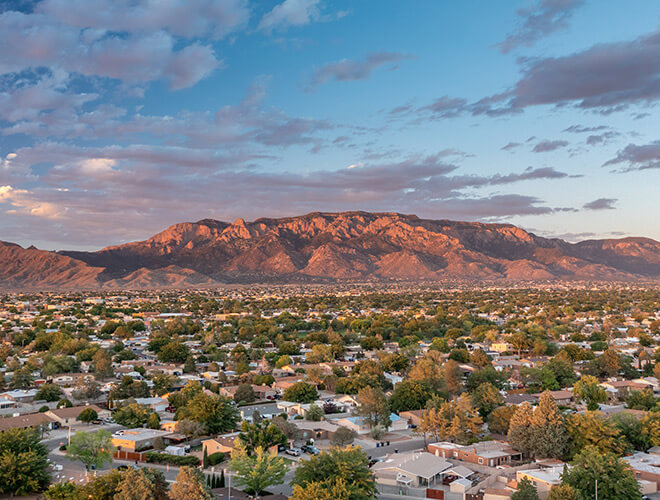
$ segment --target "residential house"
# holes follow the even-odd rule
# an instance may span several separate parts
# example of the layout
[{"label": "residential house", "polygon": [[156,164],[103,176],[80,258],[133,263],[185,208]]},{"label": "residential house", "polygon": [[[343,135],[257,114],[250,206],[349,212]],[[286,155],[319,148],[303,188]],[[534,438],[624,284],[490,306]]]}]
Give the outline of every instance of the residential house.
[{"label": "residential house", "polygon": [[118,451],[127,451],[138,452],[152,448],[156,439],[160,437],[164,440],[164,444],[168,444],[168,437],[172,435],[169,431],[141,428],[116,431],[112,436],[112,444],[116,447]]},{"label": "residential house", "polygon": [[564,470],[565,466],[563,463],[559,465],[551,467],[543,467],[538,469],[522,470],[516,472],[516,479],[519,483],[524,478],[528,479],[537,490],[540,500],[545,500],[553,487],[562,483],[561,475]]},{"label": "residential house", "polygon": [[638,452],[634,454],[623,458],[631,467],[636,478],[640,484],[643,494],[648,495],[657,492],[660,487],[660,455],[651,453]]},{"label": "residential house", "polygon": [[522,454],[511,447],[507,442],[501,441],[484,441],[468,445],[463,445],[446,442],[442,442],[429,444],[427,448],[429,452],[441,457],[454,459],[485,466],[494,467],[505,464],[509,464],[514,460],[521,460]]},{"label": "residential house", "polygon": [[[371,429],[362,417],[346,417],[334,420],[335,424],[349,428],[358,434],[365,434],[369,433]],[[408,424],[406,420],[393,413],[390,416],[391,424],[388,430],[391,431],[401,431],[408,428]]]},{"label": "residential house", "polygon": [[406,452],[408,453],[387,454],[383,461],[375,464],[372,468],[377,482],[382,484],[416,488],[425,487],[432,488],[439,485],[447,484],[451,481],[472,476],[475,472],[463,466],[454,466],[445,459],[426,452]]},{"label": "residential house", "polygon": [[44,413],[32,413],[29,414],[11,417],[0,418],[0,432],[2,432],[13,429],[34,428],[38,428],[40,427],[50,429],[57,427],[56,421]]},{"label": "residential house", "polygon": [[88,406],[78,406],[59,408],[55,408],[47,411],[45,414],[54,420],[61,426],[66,427],[78,423],[77,418],[83,410],[90,408],[97,412],[99,418],[110,418],[111,414],[109,410],[101,408],[95,405],[90,405]]}]

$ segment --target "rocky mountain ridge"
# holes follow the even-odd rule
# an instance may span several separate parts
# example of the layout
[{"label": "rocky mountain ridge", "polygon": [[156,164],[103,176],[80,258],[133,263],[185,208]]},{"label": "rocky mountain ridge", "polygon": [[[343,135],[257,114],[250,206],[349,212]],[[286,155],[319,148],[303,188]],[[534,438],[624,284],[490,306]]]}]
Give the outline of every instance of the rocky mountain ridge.
[{"label": "rocky mountain ridge", "polygon": [[360,212],[318,213],[275,219],[263,218],[250,222],[239,219],[231,224],[211,219],[176,224],[146,240],[108,247],[95,252],[48,252],[7,243],[0,243],[0,287],[5,288],[145,288],[209,286],[222,283],[363,281],[368,280],[433,280],[455,279],[478,280],[617,280],[660,279],[660,242],[646,238],[589,240],[573,244],[559,239],[542,238],[513,225],[422,219],[412,215]]}]

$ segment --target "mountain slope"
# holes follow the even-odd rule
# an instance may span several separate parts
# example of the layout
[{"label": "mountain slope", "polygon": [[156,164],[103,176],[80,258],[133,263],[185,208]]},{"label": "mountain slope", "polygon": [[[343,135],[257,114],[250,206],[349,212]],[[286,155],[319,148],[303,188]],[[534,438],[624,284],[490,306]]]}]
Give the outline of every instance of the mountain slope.
[{"label": "mountain slope", "polygon": [[[557,239],[542,238],[512,225],[432,220],[394,213],[345,212],[341,213],[313,213],[302,216],[277,219],[262,218],[250,223],[240,219],[231,224],[208,219],[193,223],[176,224],[147,240],[103,249],[97,252],[65,252],[61,254],[103,269],[98,278],[103,284],[160,283],[164,286],[201,283],[278,281],[287,282],[380,279],[473,279],[492,280],[606,279],[623,280],[660,277],[660,243],[649,239],[593,240],[573,244]],[[143,273],[160,273],[146,280]],[[179,281],[175,275],[189,273]]]},{"label": "mountain slope", "polygon": [[98,288],[100,284],[98,277],[104,269],[90,266],[84,262],[55,253],[36,249],[32,247],[25,249],[18,245],[12,243],[0,242],[0,288],[7,289],[21,288],[26,289],[77,288]]}]

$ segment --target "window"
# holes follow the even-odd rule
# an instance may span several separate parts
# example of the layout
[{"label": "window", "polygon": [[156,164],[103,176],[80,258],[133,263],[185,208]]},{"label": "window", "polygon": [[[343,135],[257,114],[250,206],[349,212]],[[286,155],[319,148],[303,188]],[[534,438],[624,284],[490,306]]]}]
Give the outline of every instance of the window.
[{"label": "window", "polygon": [[483,458],[479,457],[481,458],[478,458],[478,462],[479,464],[483,464],[484,462],[483,463]]}]

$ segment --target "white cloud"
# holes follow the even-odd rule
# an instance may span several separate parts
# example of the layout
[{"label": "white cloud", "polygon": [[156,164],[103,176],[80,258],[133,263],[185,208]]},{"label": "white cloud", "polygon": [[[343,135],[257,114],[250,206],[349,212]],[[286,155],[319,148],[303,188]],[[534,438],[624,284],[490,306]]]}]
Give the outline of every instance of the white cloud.
[{"label": "white cloud", "polygon": [[25,215],[49,219],[58,219],[62,214],[63,210],[53,203],[37,200],[30,191],[22,189],[17,189],[9,185],[0,186],[0,203],[7,203],[15,208],[4,212],[13,215]]},{"label": "white cloud", "polygon": [[301,26],[306,25],[318,20],[321,16],[319,4],[321,0],[287,0],[276,6],[268,13],[264,15],[259,25],[259,29],[268,32],[278,29],[285,29],[291,26]]}]

